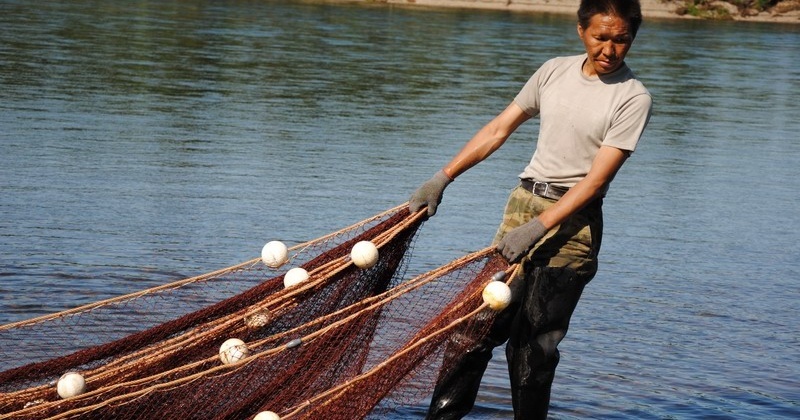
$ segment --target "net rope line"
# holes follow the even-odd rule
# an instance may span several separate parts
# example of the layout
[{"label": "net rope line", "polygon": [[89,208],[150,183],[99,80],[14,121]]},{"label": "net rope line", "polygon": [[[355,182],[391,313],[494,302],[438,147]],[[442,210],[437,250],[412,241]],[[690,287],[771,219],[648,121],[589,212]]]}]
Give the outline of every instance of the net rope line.
[{"label": "net rope line", "polygon": [[[501,271],[510,272],[508,264],[492,247],[463,257],[413,279],[397,283],[397,272],[421,223],[414,224],[405,231],[399,225],[408,219],[423,221],[425,210],[412,214],[405,209],[388,219],[317,245],[307,245],[303,248],[323,253],[312,259],[301,258],[311,277],[308,281],[284,290],[281,275],[265,280],[263,267],[230,274],[199,290],[203,293],[230,293],[229,284],[238,288],[257,280],[257,286],[203,309],[196,317],[193,312],[166,323],[170,334],[128,348],[113,343],[115,351],[100,358],[80,357],[71,367],[57,361],[40,378],[45,381],[72,367],[87,375],[87,393],[55,401],[55,381],[51,381],[45,399],[31,400],[28,393],[12,402],[16,411],[4,416],[0,391],[0,418],[52,419],[73,418],[251,418],[259,411],[270,410],[311,419],[324,418],[348,420],[415,406],[425,398],[433,381],[429,375],[450,370],[451,356],[486,334],[488,323],[496,314],[480,301],[480,291]],[[348,257],[351,245],[368,238],[380,244],[379,264],[371,269],[358,269]],[[244,339],[250,354],[234,365],[221,364],[218,356],[219,343],[232,335]],[[39,384],[25,374],[17,376],[5,375],[17,382],[5,389],[26,389]],[[137,373],[138,358],[158,357],[168,352],[175,352]],[[155,296],[158,300],[176,294],[193,300],[195,287],[187,292],[169,292],[168,296]],[[259,324],[252,328],[247,317],[261,310]],[[110,308],[150,318],[145,312],[127,311],[129,304]],[[200,302],[204,305],[210,295],[202,294]],[[151,331],[164,331],[164,327],[157,325]],[[97,319],[96,312],[82,318]],[[153,335],[149,328],[142,333]]]},{"label": "net rope line", "polygon": [[[281,416],[281,420],[286,420],[302,415],[303,410],[315,403],[319,402],[315,409],[320,410],[358,383],[364,381],[381,372],[395,361],[420,347],[432,339],[449,332],[488,308],[488,303],[484,302],[466,314],[452,321],[445,326],[421,337],[415,337],[407,342],[412,343],[363,374],[359,375],[304,402]],[[507,278],[506,284],[510,284],[517,276],[521,266],[517,263],[504,270]],[[470,255],[464,258],[471,258],[475,256],[486,255],[494,251],[495,247],[490,247]],[[450,312],[455,312],[469,302],[463,301],[453,308],[449,308]],[[482,291],[476,290],[473,295]],[[435,278],[431,277],[429,281]]]},{"label": "net rope line", "polygon": [[[371,312],[404,295],[434,281],[441,275],[467,262],[487,255],[495,250],[491,247],[468,255],[411,280],[405,282],[379,295],[374,296],[331,314],[318,318],[311,322],[280,334],[282,336],[292,336],[294,332],[305,329],[316,324],[322,324],[342,313],[353,312],[348,316],[317,330],[298,338],[302,344],[309,343],[335,329],[346,327],[350,322],[366,312]],[[158,384],[129,393],[116,396],[96,404],[73,409],[48,418],[53,419],[61,419],[91,411],[119,402],[133,403],[137,397],[162,389],[173,388],[219,372],[230,373],[262,358],[293,349],[288,343],[283,345],[253,354],[233,365],[219,365],[209,369],[171,381]],[[145,383],[203,363],[216,360],[216,355],[206,359],[165,372],[129,383],[119,383],[112,387],[123,387],[138,383]],[[421,339],[420,344],[434,336],[442,334],[459,325],[468,318],[486,307],[483,303],[478,309],[452,323],[446,328]],[[362,376],[357,380],[363,380],[373,375],[389,363],[389,359]],[[313,402],[353,384],[349,382],[335,389],[315,397]],[[276,341],[269,337],[251,343],[249,347],[256,348],[270,341]],[[82,394],[79,398],[94,396],[104,389]],[[414,348],[409,348],[396,355],[393,359],[410,352]]]},{"label": "net rope line", "polygon": [[[514,277],[506,281],[506,286],[517,278],[519,269],[512,269],[498,253],[490,252],[491,256],[484,261],[484,268],[467,280],[468,284],[457,297],[423,327],[419,328],[417,336],[407,341],[402,350],[391,356],[370,372],[355,379],[322,397],[322,405],[300,407],[302,418],[317,419],[329,412],[336,413],[336,418],[345,420],[358,417],[383,418],[379,413],[387,413],[402,407],[425,401],[416,398],[429,396],[436,378],[429,376],[436,360],[444,352],[440,374],[449,370],[452,354],[460,354],[487,334],[497,311],[485,309],[488,304],[478,303],[486,300],[479,298],[487,285],[497,279],[500,270],[506,277],[511,270]],[[354,406],[348,402],[354,399],[369,399],[370,403],[362,403]],[[377,380],[371,377],[383,373]],[[455,349],[455,353],[450,352],[451,347]],[[295,410],[289,418],[294,418]],[[355,412],[350,409],[363,410]]]},{"label": "net rope line", "polygon": [[[225,268],[154,287],[107,299],[94,302],[66,310],[6,324],[0,326],[0,331],[15,329],[92,310],[101,307],[134,299],[147,295],[162,291],[176,289],[186,285],[214,278],[238,270],[260,264],[261,258],[255,258],[250,260]],[[353,230],[398,211],[409,204],[406,202],[368,218],[339,230],[293,246],[289,248],[290,252],[300,253],[311,245],[322,242],[349,230]]]},{"label": "net rope line", "polygon": [[[376,224],[371,227],[364,227],[359,229],[362,233],[355,236],[353,232],[349,232],[336,240],[323,244],[314,246],[317,248],[321,248],[330,247],[332,242],[335,246],[335,247],[322,253],[324,254],[329,254],[332,258],[343,253],[342,249],[343,245],[354,242],[357,237],[364,237],[366,233],[373,236],[377,232],[382,232],[382,229],[393,226],[397,221],[409,216],[408,215],[407,211],[400,212],[398,211],[395,215]],[[263,268],[255,271],[251,270],[243,271],[238,271],[232,274],[232,276],[228,276],[217,279],[211,285],[209,281],[208,286],[200,286],[203,288],[218,287],[220,282],[225,282],[222,284],[235,284],[233,282],[237,283],[241,280],[248,281],[257,280],[261,283],[269,283],[269,281],[264,282],[260,280],[252,278],[253,274],[263,273]],[[83,335],[79,336],[75,335],[76,333],[84,333],[84,330],[76,329],[72,329],[73,322],[72,320],[74,316],[66,316],[68,317],[58,318],[62,323],[66,320],[71,320],[61,326],[62,330],[54,331],[56,332],[60,331],[75,337],[82,339]],[[198,320],[202,322],[210,318],[206,317],[200,319],[196,318],[191,318],[187,321],[184,321],[185,316],[177,320],[178,326],[181,331],[193,325],[197,325]],[[255,298],[261,299],[267,292],[271,293],[270,288],[273,292],[277,287],[271,286],[266,289],[260,288],[261,291],[253,295],[249,290],[245,291],[251,297],[247,299],[249,304],[251,304]],[[6,371],[0,372],[0,377],[8,379],[12,379],[17,383],[21,382],[21,379],[27,377],[25,376],[15,375],[14,371],[18,369],[10,369]],[[102,312],[105,313],[112,309],[116,311],[126,311],[129,304],[139,305],[138,300],[129,300],[122,306],[110,306]],[[60,358],[54,358],[51,356],[50,358],[41,362],[42,368],[38,372],[42,373],[55,372],[55,369],[47,368],[47,366],[53,366],[43,363],[52,361],[63,360]],[[13,391],[19,388],[6,382],[5,389],[0,394],[0,398],[5,390],[9,390]],[[185,296],[186,292],[175,292],[178,290],[186,290],[184,289],[173,289],[174,291],[170,292],[170,300],[172,295],[179,296]],[[97,317],[97,313],[93,311],[82,314],[90,320]],[[38,336],[32,336],[29,338],[36,340],[40,339],[42,337],[47,337],[47,331],[40,332]],[[81,361],[83,356],[79,354],[73,353],[68,356],[76,356],[71,359],[73,361]],[[137,348],[143,348],[147,345],[157,342],[159,340],[163,340],[167,337],[156,340],[150,340]],[[9,359],[13,364],[16,360],[14,354],[5,353],[5,357],[12,357]],[[38,355],[45,356],[47,355],[35,348],[31,350],[35,352],[33,355]],[[20,337],[10,334],[9,339],[18,341]],[[106,341],[100,343],[104,347],[109,348],[105,343],[109,343],[113,346],[115,342],[110,343]],[[187,297],[192,298],[195,292],[191,291],[197,289],[189,289],[188,292],[192,294]],[[124,314],[126,312],[111,312],[111,314],[118,315]],[[48,341],[49,342],[44,342],[41,344],[52,346],[52,342]],[[156,295],[152,296],[156,298],[168,297],[169,296]],[[28,382],[33,383],[38,378],[30,378]],[[92,328],[92,326],[97,324],[88,324],[85,326]],[[50,325],[50,323],[41,323],[37,325]],[[150,302],[157,304],[161,302],[160,298],[158,302],[152,301]],[[318,257],[309,262],[317,261],[320,258]],[[146,317],[150,322],[150,313]],[[27,354],[26,358],[31,358],[31,354]],[[0,412],[3,411],[1,403],[0,405]],[[65,371],[61,367],[56,370]],[[204,292],[206,289],[200,289],[200,292]],[[83,349],[83,347],[74,347],[77,349]],[[28,367],[33,363],[27,362]],[[30,334],[22,330],[21,333]],[[0,339],[4,339],[4,337],[0,334]],[[115,356],[119,356],[115,349]],[[323,258],[319,261],[324,261],[327,259]],[[208,283],[200,283],[200,285],[205,285]],[[212,305],[212,307],[217,307],[220,305]],[[170,327],[173,330],[178,331],[177,329]],[[299,257],[296,253],[294,258]],[[242,308],[241,304],[236,307]],[[343,244],[338,242],[344,240]],[[68,330],[64,330],[65,327],[70,329]],[[246,276],[240,280],[241,276]],[[183,295],[179,294],[175,293],[184,293]],[[217,293],[214,289],[213,293]],[[171,325],[175,325],[174,321]],[[23,355],[27,353],[19,353]],[[104,353],[109,355],[109,352]],[[220,316],[217,314],[213,316]],[[112,348],[119,348],[118,346]],[[336,243],[340,243],[337,246]],[[67,337],[68,340],[71,337]],[[130,346],[128,349],[132,349]],[[60,363],[59,366],[63,366]]]},{"label": "net rope line", "polygon": [[[353,312],[352,307],[362,307],[354,313],[336,322],[302,337],[300,342],[307,343],[335,328],[343,328],[350,320],[355,318],[364,312],[371,311],[409,292],[419,288],[435,280],[445,272],[449,271],[461,265],[465,261],[472,260],[490,253],[493,249],[487,248],[432,271],[416,279],[405,282],[386,292],[364,300],[337,312]],[[265,357],[289,349],[288,344],[255,354],[234,365],[220,365],[210,369],[172,381],[151,386],[132,393],[117,396],[94,405],[81,407],[59,414],[52,418],[64,418],[100,408],[120,401],[133,402],[138,396],[166,388],[173,388],[181,384],[193,381],[201,377],[228,370],[234,370],[254,361],[261,357]],[[116,387],[128,386],[134,383],[145,383],[164,376],[168,376],[182,369],[187,369],[205,362],[199,361],[193,364],[128,383],[119,383]],[[339,313],[333,313],[317,319],[308,324],[323,324],[330,318],[335,318]],[[252,343],[252,347],[256,348],[269,341],[276,341],[271,338],[266,338]],[[286,336],[291,336],[295,331],[309,327],[305,325],[286,332],[279,335]],[[108,389],[92,391],[77,398],[93,396]],[[206,361],[213,361],[214,357],[209,357]],[[32,407],[33,410],[42,406]]]},{"label": "net rope line", "polygon": [[[372,218],[366,220],[370,220],[379,218],[387,213],[389,213],[393,210],[395,210],[404,207],[402,206],[403,205],[399,206],[394,209],[390,210]],[[295,290],[293,294],[295,295],[300,293],[303,289],[304,290],[308,288],[304,288],[300,290]],[[386,232],[381,232],[383,238],[384,237],[388,235],[391,235],[391,231],[387,234]],[[417,220],[422,216],[416,216],[416,217],[411,220]],[[197,277],[192,279],[195,279],[205,277],[209,277],[207,276],[199,276]],[[136,294],[133,294],[133,296],[139,296],[142,294],[140,293]],[[332,235],[327,235],[328,238]],[[165,288],[158,288],[163,290]],[[206,327],[208,325],[202,324]],[[0,394],[0,397],[2,397],[2,394]],[[0,401],[2,401],[2,398],[0,398]],[[384,221],[382,224],[387,222]],[[95,305],[89,305],[92,306],[97,306]],[[363,225],[363,222],[360,224]],[[69,311],[72,312],[76,312],[74,311]],[[127,295],[130,296],[132,295]]]},{"label": "net rope line", "polygon": [[[118,377],[126,365],[132,370],[138,369],[142,365],[132,365],[144,356],[148,356],[149,364],[157,364],[159,360],[169,357],[169,353],[159,353],[160,359],[152,357],[154,350],[165,349],[169,350],[173,349],[182,350],[188,343],[200,340],[204,337],[216,337],[218,332],[241,321],[241,314],[252,311],[253,307],[262,308],[269,306],[269,302],[262,301],[216,320],[216,324],[209,327],[209,323],[205,323],[178,337],[143,348],[135,353],[94,369],[87,372],[87,382],[110,376]],[[298,304],[292,299],[313,288],[318,287],[327,279],[331,279],[337,273],[353,264],[346,256],[341,256],[312,270],[309,274],[316,279],[291,288],[280,291],[264,298],[283,298],[284,307]],[[424,217],[423,211],[409,216],[402,222],[384,231],[379,232],[373,239],[379,248],[385,245],[397,234]],[[87,397],[110,390],[115,387],[111,386],[91,391],[81,395]],[[184,366],[184,370],[197,366],[215,358],[210,356],[207,360],[203,360]],[[180,367],[152,376],[157,377],[164,377],[181,370]],[[368,220],[378,219],[387,213],[402,207],[401,205]],[[51,386],[46,384],[33,389],[49,390]],[[30,407],[31,411],[43,408],[43,403]],[[128,384],[145,383],[146,380],[128,382]],[[26,389],[16,393],[29,393],[32,389]],[[11,397],[13,393],[8,393],[5,397]],[[44,404],[57,403],[61,401],[55,401]],[[15,414],[24,414],[24,410]],[[268,338],[260,341],[268,341]],[[109,367],[115,368],[109,371]],[[201,333],[196,332],[203,329]]]}]

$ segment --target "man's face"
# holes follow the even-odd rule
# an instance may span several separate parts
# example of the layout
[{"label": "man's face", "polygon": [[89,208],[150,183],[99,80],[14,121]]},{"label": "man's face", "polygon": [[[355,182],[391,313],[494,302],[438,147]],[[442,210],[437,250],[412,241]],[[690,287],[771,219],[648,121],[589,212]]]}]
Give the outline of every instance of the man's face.
[{"label": "man's face", "polygon": [[618,16],[601,14],[596,14],[591,19],[587,28],[583,28],[578,24],[578,33],[584,44],[588,59],[583,68],[584,73],[589,76],[609,74],[618,69],[623,64],[625,56],[633,43],[633,36],[629,31],[627,22]]}]

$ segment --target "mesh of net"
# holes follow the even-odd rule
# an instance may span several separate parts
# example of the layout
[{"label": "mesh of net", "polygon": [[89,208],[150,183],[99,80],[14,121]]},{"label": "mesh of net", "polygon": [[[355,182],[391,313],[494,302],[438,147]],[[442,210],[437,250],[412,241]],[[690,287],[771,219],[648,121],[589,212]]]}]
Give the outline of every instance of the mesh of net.
[{"label": "mesh of net", "polygon": [[[458,353],[485,334],[495,313],[482,302],[481,291],[497,272],[512,269],[488,248],[401,283],[407,253],[423,218],[421,213],[409,214],[405,205],[388,211],[330,235],[292,248],[292,264],[306,268],[312,278],[300,285],[283,289],[283,277],[256,260],[195,278],[46,317],[0,327],[0,354],[10,365],[0,373],[0,418],[214,418],[245,419],[267,409],[285,418],[381,418],[400,409],[424,404],[440,371],[449,367],[444,355]],[[348,256],[353,244],[361,240],[371,240],[381,250],[378,264],[367,270],[354,266]],[[66,371],[80,372],[86,379],[86,393],[62,400],[56,393],[55,381]],[[221,343],[232,336],[244,340],[250,355],[233,364],[221,364],[218,354]],[[177,306],[200,301],[206,304],[198,309],[175,313]],[[114,331],[122,323],[141,327],[136,331]],[[228,297],[213,300],[217,293]]]}]

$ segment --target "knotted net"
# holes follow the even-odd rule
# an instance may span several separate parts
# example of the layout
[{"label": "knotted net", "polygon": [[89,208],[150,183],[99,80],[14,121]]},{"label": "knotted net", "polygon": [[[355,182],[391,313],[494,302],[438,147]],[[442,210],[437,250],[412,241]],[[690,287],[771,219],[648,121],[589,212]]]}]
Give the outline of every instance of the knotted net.
[{"label": "knotted net", "polygon": [[[497,272],[510,270],[504,260],[487,249],[402,283],[408,250],[423,219],[422,213],[410,214],[405,204],[332,234],[291,248],[291,264],[307,269],[311,279],[294,287],[283,288],[284,267],[272,270],[256,259],[233,267],[156,288],[32,320],[0,326],[0,355],[5,365],[0,373],[0,419],[68,418],[203,418],[247,419],[267,409],[285,418],[382,418],[406,410],[423,410],[437,374],[448,366],[442,355],[467,348],[485,334],[494,314],[481,300],[481,291]],[[379,249],[379,263],[368,269],[357,268],[348,256],[353,244],[364,239],[373,242]],[[56,392],[56,380],[67,371],[79,372],[86,380],[86,392],[63,400]],[[249,355],[234,364],[221,364],[218,353],[221,343],[232,337],[245,341]]]}]

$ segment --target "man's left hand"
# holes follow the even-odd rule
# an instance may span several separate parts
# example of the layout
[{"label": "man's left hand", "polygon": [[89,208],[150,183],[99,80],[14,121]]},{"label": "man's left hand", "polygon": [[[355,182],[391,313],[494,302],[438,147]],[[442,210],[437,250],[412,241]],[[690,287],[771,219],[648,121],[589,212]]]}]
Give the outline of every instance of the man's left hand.
[{"label": "man's left hand", "polygon": [[500,241],[497,245],[497,250],[511,263],[515,263],[522,259],[530,250],[548,231],[537,218],[535,218],[530,221],[509,231]]}]

